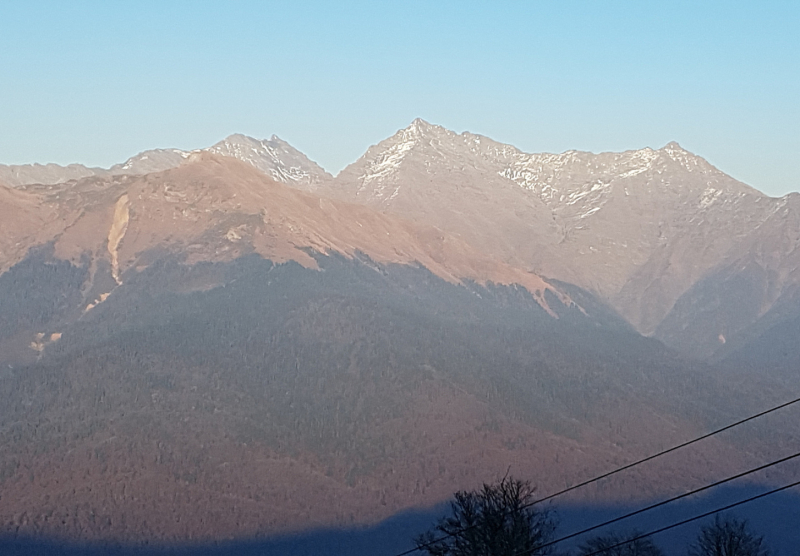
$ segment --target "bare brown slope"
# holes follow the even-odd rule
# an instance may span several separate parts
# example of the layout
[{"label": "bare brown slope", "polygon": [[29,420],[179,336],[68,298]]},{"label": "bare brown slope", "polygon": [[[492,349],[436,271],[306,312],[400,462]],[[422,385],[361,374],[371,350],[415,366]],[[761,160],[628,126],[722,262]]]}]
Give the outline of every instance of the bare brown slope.
[{"label": "bare brown slope", "polygon": [[513,147],[471,134],[458,134],[420,120],[415,120],[412,125],[369,149],[360,159],[342,170],[333,183],[325,184],[321,191],[341,199],[370,206],[385,213],[397,215],[423,225],[433,225],[467,242],[481,251],[515,266],[535,271],[554,256],[553,247],[562,237],[551,210],[543,202],[497,172],[517,151]]},{"label": "bare brown slope", "polygon": [[[187,253],[188,262],[230,260],[252,251],[276,261],[294,260],[312,268],[316,262],[306,251],[337,252],[350,257],[361,251],[378,262],[418,263],[453,283],[465,277],[479,282],[516,283],[525,287],[545,306],[543,294],[547,288],[566,301],[565,297],[536,275],[510,266],[482,253],[460,240],[434,227],[410,223],[400,218],[382,214],[368,207],[323,198],[291,188],[274,181],[249,165],[231,158],[201,152],[185,165],[164,172],[137,177],[91,178],[63,186],[31,188],[29,205],[34,208],[36,198],[43,200],[40,209],[48,215],[57,258],[77,261],[86,251],[110,263],[118,283],[123,283],[125,271],[148,265],[146,253],[155,248]],[[21,249],[42,242],[42,238],[20,224]],[[6,264],[16,262],[25,252],[21,251]]]},{"label": "bare brown slope", "polygon": [[0,273],[4,272],[14,263],[22,258],[30,245],[43,242],[54,231],[47,225],[53,222],[54,212],[51,206],[44,204],[41,196],[37,194],[18,190],[0,184]]}]

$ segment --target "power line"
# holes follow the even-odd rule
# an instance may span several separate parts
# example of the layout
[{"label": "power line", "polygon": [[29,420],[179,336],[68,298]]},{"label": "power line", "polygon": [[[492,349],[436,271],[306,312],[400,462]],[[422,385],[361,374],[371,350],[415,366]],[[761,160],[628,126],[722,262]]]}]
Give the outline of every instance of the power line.
[{"label": "power line", "polygon": [[[763,416],[800,402],[800,397],[786,402],[718,429],[636,461],[554,493],[542,498],[521,506],[519,509],[525,509],[550,500],[632,468],[706,439]],[[477,524],[460,529],[460,531],[452,532],[397,554],[394,556],[406,556],[446,539],[477,527]]]},{"label": "power line", "polygon": [[[693,495],[710,489],[779,464],[800,457],[800,451],[794,454],[737,474],[671,498],[631,512],[622,516],[604,522],[540,545],[535,550],[546,548],[581,535],[624,520],[670,503]],[[532,553],[531,551],[519,553],[517,556],[521,556]]]},{"label": "power line", "polygon": [[[603,548],[581,556],[596,556],[629,543],[681,526],[686,524],[733,508],[765,497],[800,485],[800,481],[795,482],[751,497],[704,513],[637,536],[611,546]],[[521,553],[515,556],[524,556],[533,552],[527,551]]]}]

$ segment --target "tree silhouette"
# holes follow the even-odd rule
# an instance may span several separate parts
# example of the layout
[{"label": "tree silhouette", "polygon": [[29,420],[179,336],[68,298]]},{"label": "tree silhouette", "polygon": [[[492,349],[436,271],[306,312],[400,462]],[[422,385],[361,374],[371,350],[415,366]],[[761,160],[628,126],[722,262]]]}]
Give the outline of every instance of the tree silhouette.
[{"label": "tree silhouette", "polygon": [[734,518],[721,519],[717,514],[713,524],[707,525],[703,527],[697,539],[690,547],[689,556],[769,556],[770,552],[766,547],[763,540],[763,536],[755,534],[749,530],[746,520],[741,520]]},{"label": "tree silhouette", "polygon": [[581,546],[578,552],[578,556],[587,556],[590,554],[595,554],[599,556],[663,556],[663,552],[655,545],[649,537],[638,539],[635,538],[641,535],[635,531],[628,534],[611,533],[595,537],[589,540]]},{"label": "tree silhouette", "polygon": [[542,545],[552,539],[556,524],[555,519],[550,511],[529,506],[534,500],[535,488],[528,482],[506,477],[494,484],[484,484],[480,491],[458,491],[451,502],[451,515],[440,519],[434,528],[414,539],[418,549],[425,551],[432,556],[517,556],[521,554],[539,555],[551,553],[548,549],[540,549]]}]

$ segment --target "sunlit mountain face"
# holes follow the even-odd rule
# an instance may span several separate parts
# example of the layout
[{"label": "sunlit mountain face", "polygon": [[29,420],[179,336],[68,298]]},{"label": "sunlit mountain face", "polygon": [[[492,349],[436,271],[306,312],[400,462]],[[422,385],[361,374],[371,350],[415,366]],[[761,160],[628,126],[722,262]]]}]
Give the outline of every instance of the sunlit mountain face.
[{"label": "sunlit mountain face", "polygon": [[[242,539],[326,527],[370,525],[404,510],[426,508],[509,472],[532,480],[544,496],[777,404],[798,390],[800,299],[800,195],[771,199],[676,145],[618,153],[529,154],[479,135],[453,132],[417,119],[334,177],[278,137],[262,141],[236,134],[205,150],[149,150],[109,169],[49,166],[0,166],[0,393],[0,530],[2,534],[122,542]],[[778,457],[797,444],[796,411],[753,423],[571,494],[570,504],[629,504],[691,489]],[[755,483],[779,483],[799,470],[786,466],[753,478]]]}]

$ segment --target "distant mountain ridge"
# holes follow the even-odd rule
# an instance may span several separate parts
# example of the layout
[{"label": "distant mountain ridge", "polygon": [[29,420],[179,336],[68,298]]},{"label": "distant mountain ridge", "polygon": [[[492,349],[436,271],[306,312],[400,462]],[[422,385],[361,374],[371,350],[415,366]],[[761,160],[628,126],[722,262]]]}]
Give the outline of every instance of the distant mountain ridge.
[{"label": "distant mountain ridge", "polygon": [[[321,192],[435,226],[449,231],[515,265],[580,286],[597,294],[640,330],[694,356],[705,357],[715,352],[729,337],[746,329],[800,280],[792,269],[797,268],[797,193],[775,200],[736,180],[673,142],[662,148],[599,154],[571,151],[560,154],[526,154],[513,147],[467,132],[459,134],[417,119],[410,126],[369,149],[363,157],[345,169]],[[755,264],[764,270],[744,294],[760,309],[732,323],[726,315],[731,307],[708,297],[695,304],[681,298],[694,295],[692,287],[726,268],[734,268],[752,254],[741,246],[750,245],[760,253]],[[705,314],[701,334],[692,323],[698,313]]]},{"label": "distant mountain ridge", "polygon": [[259,140],[240,134],[234,134],[208,148],[189,151],[177,149],[154,149],[145,151],[107,169],[91,168],[78,164],[63,166],[54,164],[0,165],[0,182],[13,187],[35,184],[53,185],[83,178],[122,175],[143,175],[175,168],[195,154],[209,152],[238,159],[249,164],[278,181],[299,186],[311,187],[332,177],[319,166],[276,135],[267,140]]},{"label": "distant mountain ridge", "polygon": [[[30,251],[49,244],[55,258],[79,264],[88,259],[95,274],[107,268],[111,278],[102,291],[85,290],[87,311],[94,307],[125,281],[127,273],[137,272],[150,265],[150,252],[159,251],[185,257],[188,263],[228,261],[254,252],[275,262],[295,261],[308,268],[317,266],[310,252],[335,253],[354,258],[364,255],[378,262],[422,265],[435,274],[453,283],[462,280],[522,285],[549,311],[545,291],[563,303],[570,304],[569,297],[536,275],[507,264],[438,229],[380,213],[360,205],[320,197],[273,180],[251,164],[207,151],[191,153],[179,167],[144,175],[95,176],[65,184],[0,187],[0,211],[7,216],[0,223],[0,274],[24,259]],[[309,177],[297,174],[295,182]]]},{"label": "distant mountain ridge", "polygon": [[[359,204],[451,233],[480,251],[520,269],[578,285],[598,295],[643,334],[652,335],[692,356],[708,357],[761,318],[784,295],[800,284],[796,230],[799,196],[795,193],[776,200],[734,179],[673,141],[659,149],[647,148],[619,153],[566,152],[559,154],[531,154],[473,133],[457,133],[419,119],[369,150],[335,177],[277,136],[261,141],[237,133],[204,150],[159,149],[146,151],[106,170],[56,165],[0,166],[0,183],[18,187],[35,183],[52,184],[95,176],[142,175],[174,168],[203,151],[243,161],[280,183],[326,197]],[[700,285],[714,290],[732,282],[728,279],[735,268],[749,268],[748,287],[735,293],[753,301],[744,313],[717,297],[698,293]]]},{"label": "distant mountain ridge", "polygon": [[[442,502],[458,489],[472,488],[507,473],[532,478],[546,495],[778,404],[798,382],[800,195],[771,200],[675,145],[624,153],[533,155],[477,135],[452,132],[418,119],[334,177],[284,142],[235,135],[205,150],[149,150],[110,169],[58,183],[0,184],[0,397],[0,534],[54,535],[78,540],[179,541],[242,538],[318,526],[366,525],[401,510]],[[598,483],[578,494],[582,502],[619,501],[677,494],[778,457],[797,444],[796,414],[787,412]],[[798,471],[787,466],[753,480],[777,484]]]}]

